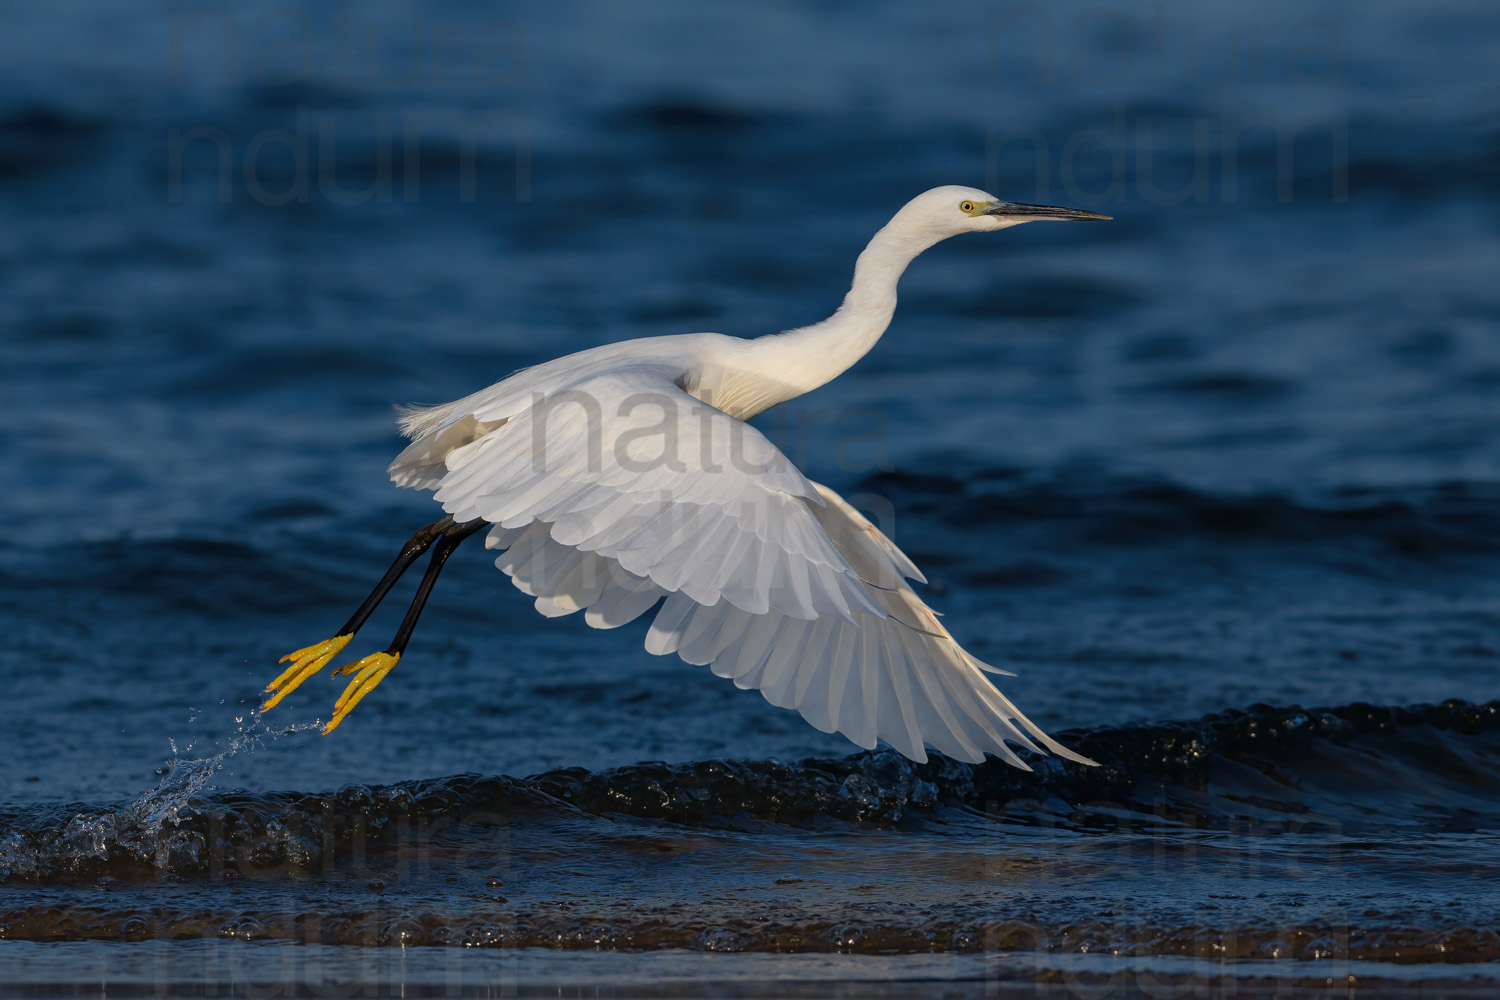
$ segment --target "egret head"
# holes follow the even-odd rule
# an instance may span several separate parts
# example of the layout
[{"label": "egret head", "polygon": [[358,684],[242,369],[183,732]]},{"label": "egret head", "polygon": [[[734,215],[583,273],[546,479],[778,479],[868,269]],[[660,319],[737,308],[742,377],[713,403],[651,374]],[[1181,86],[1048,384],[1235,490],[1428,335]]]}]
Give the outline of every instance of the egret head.
[{"label": "egret head", "polygon": [[896,219],[936,241],[961,233],[994,231],[1031,221],[1108,220],[1111,216],[1084,210],[1004,201],[982,190],[963,186],[949,185],[928,190],[910,201],[897,214]]}]

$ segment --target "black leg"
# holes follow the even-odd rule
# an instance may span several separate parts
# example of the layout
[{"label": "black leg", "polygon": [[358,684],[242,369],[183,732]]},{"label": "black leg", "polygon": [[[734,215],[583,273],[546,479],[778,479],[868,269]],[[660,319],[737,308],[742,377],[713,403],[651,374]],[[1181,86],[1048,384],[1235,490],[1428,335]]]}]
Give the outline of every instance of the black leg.
[{"label": "black leg", "polygon": [[363,698],[378,685],[398,663],[448,556],[465,539],[488,525],[482,518],[459,524],[448,524],[430,544],[433,550],[428,567],[398,631],[391,644],[385,651],[368,655],[337,670],[335,674],[353,674],[354,678],[334,705],[334,714],[323,730],[325,734],[332,732]]},{"label": "black leg", "polygon": [[488,522],[483,519],[477,519],[459,524],[452,524],[450,519],[450,526],[436,539],[431,558],[411,604],[391,644],[385,652],[398,656],[403,653],[439,575],[449,556],[463,541],[476,532],[488,526]]},{"label": "black leg", "polygon": [[[267,687],[266,692],[270,696],[261,707],[262,712],[269,710],[342,651],[379,605],[404,573],[419,557],[436,543],[438,550],[398,635],[398,645],[393,646],[397,656],[408,640],[422,606],[448,553],[462,540],[485,526],[487,522],[480,518],[459,525],[449,516],[418,530],[406,543],[386,573],[354,614],[335,636],[285,656],[281,662],[293,661],[291,665]],[[368,657],[349,666],[359,668]]]},{"label": "black leg", "polygon": [[455,523],[451,515],[418,530],[406,543],[384,576],[344,626],[338,631],[337,635],[352,635],[361,628],[403,574],[436,540],[455,527]]}]

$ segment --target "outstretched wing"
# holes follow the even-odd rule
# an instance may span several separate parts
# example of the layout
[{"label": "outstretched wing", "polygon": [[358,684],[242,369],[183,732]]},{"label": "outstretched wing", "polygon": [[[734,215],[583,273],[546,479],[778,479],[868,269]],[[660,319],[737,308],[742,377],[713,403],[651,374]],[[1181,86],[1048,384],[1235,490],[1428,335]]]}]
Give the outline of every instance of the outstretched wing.
[{"label": "outstretched wing", "polygon": [[597,374],[499,407],[447,414],[444,424],[430,425],[390,468],[398,483],[434,488],[445,510],[460,521],[481,517],[495,525],[485,544],[503,551],[496,562],[548,617],[585,610],[589,625],[609,629],[635,619],[661,603],[645,642],[649,652],[672,653],[763,694],[772,704],[797,710],[817,729],[843,734],[866,749],[882,738],[909,757],[923,762],[925,742],[956,758],[978,762],[987,751],[1025,768],[1006,742],[1084,762],[1028,721],[984,676],[985,666],[963,651],[905,581],[922,575],[888,539],[833,491],[808,481],[758,430],[682,392],[669,368],[643,367]]},{"label": "outstretched wing", "polygon": [[[812,485],[760,432],[685,393],[670,379],[671,369],[644,367],[595,375],[539,395],[509,414],[474,413],[475,421],[496,424],[472,440],[446,452],[435,497],[457,521],[481,518],[507,529],[543,522],[559,545],[614,560],[627,573],[706,606],[722,600],[755,616],[773,611],[799,620],[880,612],[858,576],[818,524],[807,502],[818,495]],[[423,440],[406,450],[423,456]],[[391,471],[401,481],[401,457]]]}]

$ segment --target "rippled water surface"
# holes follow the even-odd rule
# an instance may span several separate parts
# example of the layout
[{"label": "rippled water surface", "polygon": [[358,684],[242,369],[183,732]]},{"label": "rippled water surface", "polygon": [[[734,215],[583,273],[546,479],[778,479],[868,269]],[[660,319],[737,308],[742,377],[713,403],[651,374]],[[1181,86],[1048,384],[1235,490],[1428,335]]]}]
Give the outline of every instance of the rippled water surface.
[{"label": "rippled water surface", "polygon": [[[502,13],[475,3],[149,8],[110,1],[0,13],[0,383],[11,419],[0,443],[0,752],[0,981],[19,994],[153,995],[344,989],[374,994],[805,995],[1485,995],[1500,948],[1500,335],[1500,94],[1493,77],[1500,18],[1484,3],[1230,4],[1084,13],[1085,6],[575,4]],[[889,335],[843,379],[758,421],[811,476],[870,506],[931,580],[926,595],[976,655],[1018,672],[1003,688],[1030,716],[1102,767],[1036,761],[1035,773],[863,752],[701,669],[642,651],[642,626],[600,634],[571,619],[544,622],[477,548],[455,555],[402,665],[331,738],[315,732],[339,687],[314,680],[262,721],[252,710],[278,656],[336,628],[434,505],[383,478],[398,444],[391,404],[449,400],[542,359],[621,338],[710,329],[747,336],[805,324],[835,308],[863,242],[912,194],[941,182],[1110,212],[1109,224],[1035,227],[945,242],[911,266]]]}]

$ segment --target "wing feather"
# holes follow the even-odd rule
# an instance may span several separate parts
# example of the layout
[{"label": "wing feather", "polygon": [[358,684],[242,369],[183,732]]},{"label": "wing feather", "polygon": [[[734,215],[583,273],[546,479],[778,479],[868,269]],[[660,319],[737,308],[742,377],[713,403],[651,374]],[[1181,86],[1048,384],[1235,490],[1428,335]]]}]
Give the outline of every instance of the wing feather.
[{"label": "wing feather", "polygon": [[686,662],[700,666],[709,664],[717,653],[719,639],[724,629],[726,621],[737,609],[728,602],[723,600],[712,606],[699,605],[685,626],[677,654]]},{"label": "wing feather", "polygon": [[417,436],[390,468],[397,483],[431,489],[454,519],[491,521],[486,547],[500,551],[495,564],[550,617],[583,610],[589,626],[614,629],[658,607],[646,634],[646,650],[709,667],[741,688],[759,688],[770,704],[798,710],[811,725],[825,732],[838,731],[868,750],[882,739],[910,758],[926,760],[925,744],[961,760],[980,761],[989,752],[1025,769],[1011,745],[1092,763],[1049,738],[984,677],[989,667],[966,653],[905,581],[925,579],[911,560],[850,504],[828,488],[809,482],[760,432],[682,392],[670,366],[642,365],[561,378],[537,368],[464,401],[410,414],[402,423]]},{"label": "wing feather", "polygon": [[677,651],[682,632],[683,626],[696,606],[695,602],[683,592],[669,594],[647,633],[646,650],[656,655],[663,655]]},{"label": "wing feather", "polygon": [[587,624],[594,628],[609,629],[621,626],[635,620],[645,613],[666,595],[666,591],[648,580],[637,578],[635,587],[614,583],[606,588],[598,603],[588,609],[585,618]]},{"label": "wing feather", "polygon": [[[879,652],[874,629],[861,628],[856,663],[859,669],[852,671],[852,676],[858,680],[862,698],[856,708],[856,743],[869,749],[874,749],[878,737],[880,701],[880,685]],[[891,730],[891,740],[898,734]]]},{"label": "wing feather", "polygon": [[891,721],[890,727],[893,731],[899,721],[901,731],[907,739],[897,747],[907,756],[919,762],[925,762],[926,754],[923,748],[924,741],[921,730],[917,722],[910,682],[912,667],[906,661],[904,652],[899,643],[881,642],[877,639],[885,669],[885,680],[890,688],[899,718]]},{"label": "wing feather", "polygon": [[801,649],[805,646],[807,636],[817,621],[793,620],[786,621],[775,642],[768,651],[758,686],[766,700],[776,707],[787,708],[787,685],[794,675]]}]

